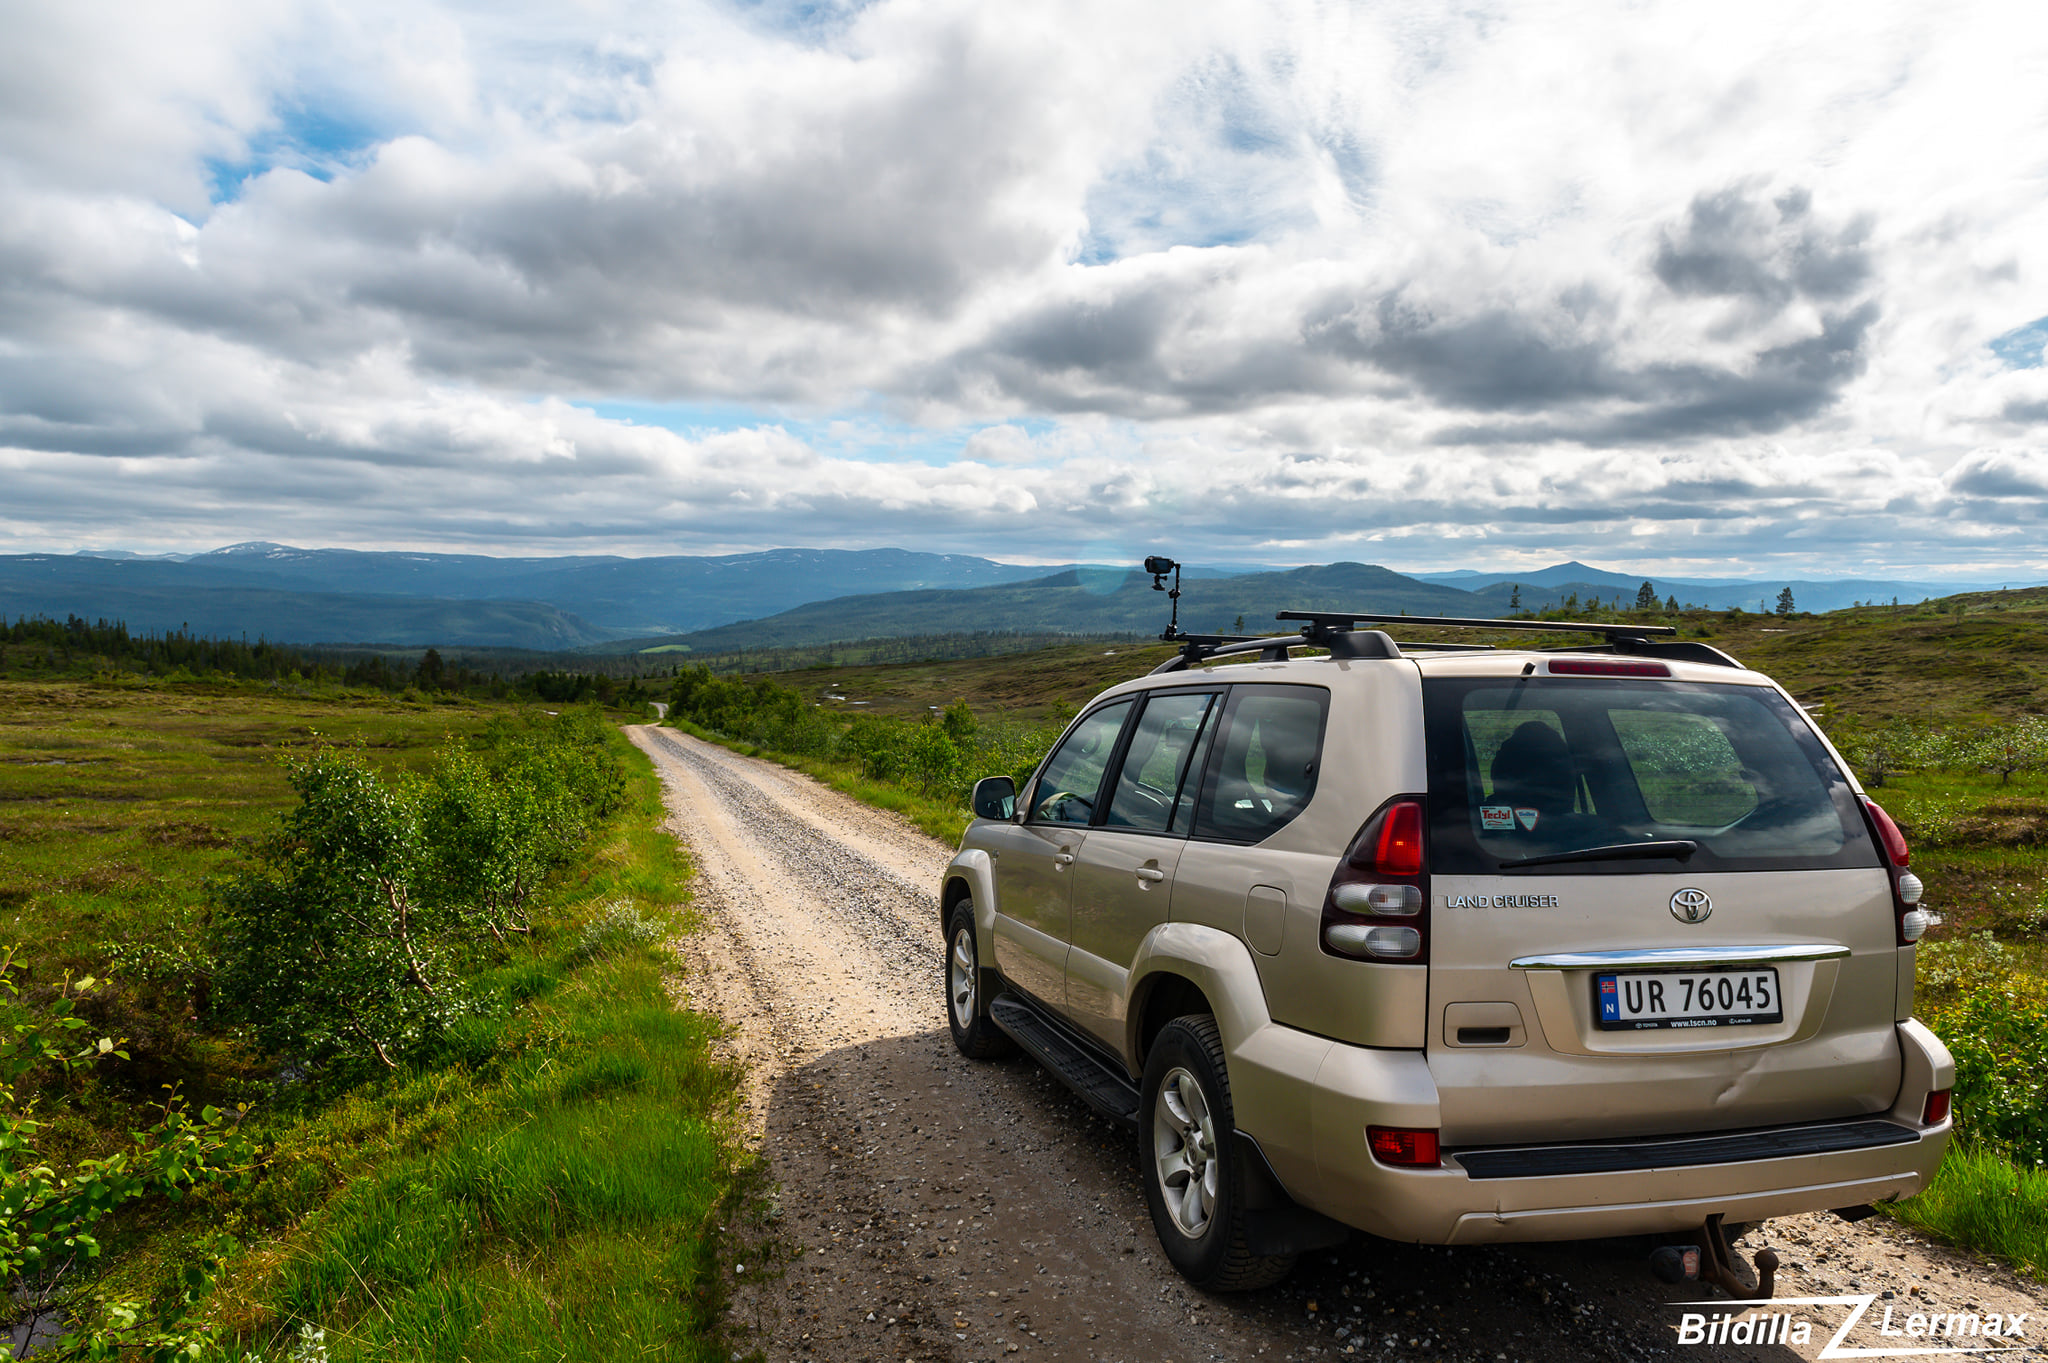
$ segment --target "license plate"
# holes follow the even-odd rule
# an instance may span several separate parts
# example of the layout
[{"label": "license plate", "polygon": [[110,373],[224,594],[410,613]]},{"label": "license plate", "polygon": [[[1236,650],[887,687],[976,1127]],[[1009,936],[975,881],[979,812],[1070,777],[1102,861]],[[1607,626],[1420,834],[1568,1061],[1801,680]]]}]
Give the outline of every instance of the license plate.
[{"label": "license plate", "polygon": [[1600,974],[1594,977],[1596,1019],[1603,1030],[1630,1030],[1726,1027],[1783,1021],[1777,970],[1759,967],[1736,971]]}]

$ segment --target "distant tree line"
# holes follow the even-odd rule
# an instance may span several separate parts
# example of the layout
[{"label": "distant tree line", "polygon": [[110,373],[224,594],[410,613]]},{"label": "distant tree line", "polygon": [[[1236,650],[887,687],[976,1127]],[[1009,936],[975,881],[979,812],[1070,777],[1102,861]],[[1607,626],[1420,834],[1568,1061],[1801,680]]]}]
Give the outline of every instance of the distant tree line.
[{"label": "distant tree line", "polygon": [[689,663],[719,674],[781,672],[813,668],[970,659],[1036,651],[1047,647],[1095,644],[1122,646],[1151,641],[1151,637],[1128,633],[1087,634],[1017,631],[975,631],[967,632],[900,636],[796,645],[690,652]]},{"label": "distant tree line", "polygon": [[640,707],[667,688],[674,667],[650,670],[642,660],[632,659],[628,676],[615,659],[594,659],[571,670],[518,664],[557,655],[522,655],[508,651],[485,664],[469,657],[447,658],[432,646],[419,653],[289,646],[259,640],[210,638],[180,628],[159,633],[133,632],[123,622],[92,621],[73,615],[61,621],[48,617],[25,617],[10,623],[0,620],[0,677],[57,677],[111,671],[175,680],[234,680],[348,687],[396,694],[408,692],[487,698],[523,697],[550,703]]}]

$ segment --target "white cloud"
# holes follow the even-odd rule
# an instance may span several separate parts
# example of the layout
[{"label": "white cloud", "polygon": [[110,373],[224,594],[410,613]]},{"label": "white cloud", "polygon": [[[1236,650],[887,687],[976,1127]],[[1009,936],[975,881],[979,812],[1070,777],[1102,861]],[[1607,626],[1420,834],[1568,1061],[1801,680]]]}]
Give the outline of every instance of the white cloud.
[{"label": "white cloud", "polygon": [[[1392,545],[1407,566],[1614,553],[1669,571],[1771,556],[1817,571],[1986,565],[2048,572],[2026,479],[2048,459],[2048,370],[2015,368],[1987,345],[2048,313],[2048,126],[2037,94],[2048,38],[2023,6],[1689,5],[1316,6],[1304,0],[1113,8],[903,0],[837,7],[613,3],[503,8],[304,0],[275,6],[53,7],[17,17],[0,68],[0,545],[201,546],[227,539],[641,552],[835,542],[1057,558],[1114,532],[1220,558],[1368,556]],[[592,414],[598,404],[719,403],[719,429],[680,434]]]}]

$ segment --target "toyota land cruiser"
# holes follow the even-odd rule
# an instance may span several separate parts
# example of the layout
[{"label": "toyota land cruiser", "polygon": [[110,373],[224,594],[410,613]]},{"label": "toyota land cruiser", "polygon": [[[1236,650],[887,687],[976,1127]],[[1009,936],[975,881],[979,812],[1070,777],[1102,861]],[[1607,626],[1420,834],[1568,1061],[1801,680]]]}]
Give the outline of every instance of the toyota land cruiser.
[{"label": "toyota land cruiser", "polygon": [[1902,835],[1786,691],[1713,649],[1636,627],[1489,622],[1498,630],[1581,630],[1568,649],[1397,644],[1365,615],[1282,613],[1307,623],[1299,637],[1194,639],[1159,672],[1109,688],[1080,712],[1022,790],[997,777],[975,787],[975,819],[941,882],[950,1029],[963,1054],[988,1058],[1021,1045],[1098,1109],[1139,1128],[1149,1209],[1168,1258],[1198,1286],[1241,1289],[1277,1281],[1299,1255],[1359,1228],[1398,1241],[1456,1244],[1666,1233],[1913,1195],[1933,1173],[1949,1135],[1950,1054],[1913,1016],[1914,944],[1928,923]]}]

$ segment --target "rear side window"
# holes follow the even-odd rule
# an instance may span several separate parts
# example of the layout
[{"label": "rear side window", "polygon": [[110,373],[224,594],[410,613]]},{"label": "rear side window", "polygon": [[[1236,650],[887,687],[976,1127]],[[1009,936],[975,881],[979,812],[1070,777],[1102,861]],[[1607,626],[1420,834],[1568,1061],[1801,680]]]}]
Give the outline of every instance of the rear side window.
[{"label": "rear side window", "polygon": [[1328,692],[1320,687],[1260,685],[1232,687],[1204,785],[1194,830],[1196,837],[1250,843],[1264,840],[1294,818],[1312,798],[1318,776]]},{"label": "rear side window", "polygon": [[[1777,692],[1756,686],[1533,678],[1429,679],[1424,686],[1431,774],[1432,866],[1443,873],[1493,873],[1506,861],[1640,841],[1691,840],[1699,845],[1688,870],[1808,869],[1875,864],[1876,857],[1847,781],[1804,721]],[[1670,873],[1671,861],[1586,861],[1526,870],[1524,874]]]},{"label": "rear side window", "polygon": [[1169,693],[1150,697],[1129,741],[1106,818],[1105,826],[1143,832],[1185,831],[1191,798],[1183,795],[1184,783],[1190,783],[1192,760],[1199,749],[1218,696],[1210,693]]}]

